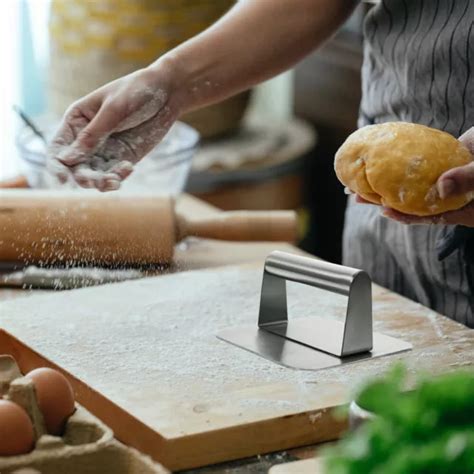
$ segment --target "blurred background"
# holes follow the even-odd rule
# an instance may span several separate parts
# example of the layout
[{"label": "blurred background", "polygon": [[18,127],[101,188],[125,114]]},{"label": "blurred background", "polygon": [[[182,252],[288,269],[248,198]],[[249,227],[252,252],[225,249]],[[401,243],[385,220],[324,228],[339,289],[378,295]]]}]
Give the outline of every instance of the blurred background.
[{"label": "blurred background", "polygon": [[[331,261],[339,262],[341,257],[341,238],[346,197],[333,172],[334,153],[347,135],[355,128],[360,97],[360,68],[362,60],[362,25],[367,6],[362,4],[339,32],[318,51],[311,55],[294,69],[262,85],[219,104],[180,118],[201,133],[201,144],[193,159],[186,181],[185,190],[223,209],[295,209],[299,212],[301,228],[301,248]],[[30,186],[42,186],[38,164],[25,159],[24,126],[12,110],[15,103],[44,130],[54,125],[71,102],[108,81],[146,65],[173,47],[206,28],[232,6],[234,0],[1,0],[0,5],[1,65],[0,86],[0,181],[24,175]]]}]

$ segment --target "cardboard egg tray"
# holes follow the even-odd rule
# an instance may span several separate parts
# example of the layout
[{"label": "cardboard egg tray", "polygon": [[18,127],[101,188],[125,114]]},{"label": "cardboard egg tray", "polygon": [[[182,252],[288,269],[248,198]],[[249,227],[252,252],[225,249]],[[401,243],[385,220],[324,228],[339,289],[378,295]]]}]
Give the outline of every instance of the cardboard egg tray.
[{"label": "cardboard egg tray", "polygon": [[41,474],[165,474],[167,470],[136,450],[125,446],[115,440],[113,432],[106,426],[82,407],[77,404],[75,413],[68,419],[63,437],[51,436],[46,433],[43,417],[38,407],[35,391],[32,381],[22,376],[15,360],[11,356],[0,355],[0,397],[13,401],[25,409],[33,423],[36,442],[35,449],[28,454],[16,456],[0,457],[0,474],[36,473]]}]

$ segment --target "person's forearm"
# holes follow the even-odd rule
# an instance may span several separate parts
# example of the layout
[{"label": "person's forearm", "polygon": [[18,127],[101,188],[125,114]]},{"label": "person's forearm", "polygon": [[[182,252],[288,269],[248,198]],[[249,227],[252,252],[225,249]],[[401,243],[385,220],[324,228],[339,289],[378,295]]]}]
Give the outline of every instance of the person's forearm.
[{"label": "person's forearm", "polygon": [[151,70],[166,68],[170,70],[175,92],[175,101],[179,103],[179,108],[184,112],[217,102],[233,95],[288,69],[319,45],[333,33],[350,14],[357,2],[356,0],[241,0],[237,5],[211,28],[166,54],[151,66]]}]

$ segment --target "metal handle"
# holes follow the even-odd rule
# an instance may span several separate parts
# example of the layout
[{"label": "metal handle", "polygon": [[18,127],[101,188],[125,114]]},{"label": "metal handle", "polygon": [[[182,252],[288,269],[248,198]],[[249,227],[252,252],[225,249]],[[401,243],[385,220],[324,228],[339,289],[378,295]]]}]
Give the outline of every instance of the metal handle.
[{"label": "metal handle", "polygon": [[312,258],[300,256],[279,251],[275,251],[270,254],[265,263],[265,271],[269,274],[295,282],[305,284],[343,295],[348,296],[353,279],[363,271]]},{"label": "metal handle", "polygon": [[265,263],[259,314],[259,327],[276,334],[289,338],[292,332],[288,320],[286,289],[286,280],[304,284],[349,297],[348,301],[343,334],[339,335],[331,334],[324,335],[318,334],[313,343],[307,341],[302,343],[341,357],[355,354],[370,351],[373,345],[371,283],[370,278],[364,271],[315,259],[277,251],[270,254]]}]

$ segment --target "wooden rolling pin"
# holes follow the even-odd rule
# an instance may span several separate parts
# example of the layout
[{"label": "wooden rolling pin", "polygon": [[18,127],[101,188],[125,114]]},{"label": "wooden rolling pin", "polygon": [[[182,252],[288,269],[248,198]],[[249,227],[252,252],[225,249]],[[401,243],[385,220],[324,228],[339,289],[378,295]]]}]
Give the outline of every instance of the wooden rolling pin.
[{"label": "wooden rolling pin", "polygon": [[30,264],[65,264],[75,262],[98,264],[147,264],[166,263],[172,261],[174,244],[187,236],[191,236],[238,241],[294,241],[296,236],[296,217],[293,211],[221,212],[211,218],[191,220],[175,213],[174,202],[171,198],[114,194],[104,195],[89,192],[71,193],[42,191],[2,190],[0,194],[0,262],[20,262]]},{"label": "wooden rolling pin", "polygon": [[15,177],[0,181],[0,188],[9,189],[29,188],[28,182],[26,178],[26,177],[20,175]]}]

